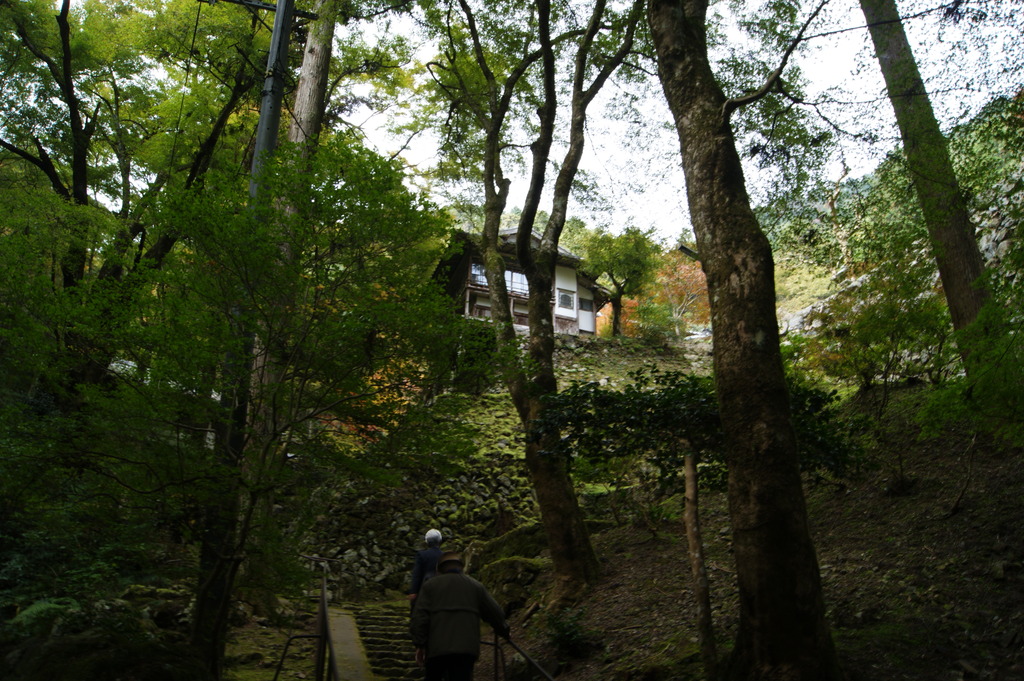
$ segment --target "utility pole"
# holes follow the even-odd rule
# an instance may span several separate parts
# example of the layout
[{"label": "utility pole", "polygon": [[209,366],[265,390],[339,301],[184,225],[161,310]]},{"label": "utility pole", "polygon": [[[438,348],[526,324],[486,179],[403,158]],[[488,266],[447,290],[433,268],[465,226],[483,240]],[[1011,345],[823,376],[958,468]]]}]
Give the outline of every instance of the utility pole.
[{"label": "utility pole", "polygon": [[262,97],[250,178],[250,197],[255,199],[258,191],[257,179],[266,156],[276,148],[284,89],[284,75],[287,69],[287,61],[289,38],[295,0],[278,0],[276,9],[271,42]]},{"label": "utility pole", "polygon": [[[228,616],[234,582],[242,560],[239,520],[242,512],[240,472],[244,466],[243,456],[250,433],[248,428],[256,335],[253,323],[246,313],[242,295],[231,307],[232,324],[238,345],[225,353],[222,366],[221,418],[215,422],[213,447],[216,457],[228,472],[220,482],[220,502],[207,508],[203,522],[198,583],[191,636],[191,643],[205,659],[214,678],[221,678],[226,639]],[[250,202],[255,203],[258,190],[257,178],[267,157],[276,147],[287,68],[288,44],[294,10],[294,0],[277,0],[276,8],[262,3],[245,0],[224,0],[261,9],[276,10],[250,177]],[[212,4],[218,0],[199,0]]]},{"label": "utility pole", "polygon": [[290,34],[293,16],[313,20],[318,18],[316,14],[295,9],[293,0],[277,0],[276,6],[254,0],[198,0],[212,5],[222,1],[263,10],[274,11],[275,15],[269,52],[251,170],[250,189],[250,197],[255,199],[258,189],[256,180],[267,154],[271,153],[276,147],[281,115]]}]

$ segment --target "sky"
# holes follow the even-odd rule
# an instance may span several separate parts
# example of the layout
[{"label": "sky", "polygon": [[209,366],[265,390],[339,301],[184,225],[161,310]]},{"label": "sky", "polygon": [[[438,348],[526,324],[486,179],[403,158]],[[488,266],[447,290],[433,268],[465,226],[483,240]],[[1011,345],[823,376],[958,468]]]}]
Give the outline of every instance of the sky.
[{"label": "sky", "polygon": [[[599,186],[604,199],[593,206],[574,201],[570,212],[593,226],[603,226],[616,233],[628,225],[654,229],[667,246],[690,234],[678,144],[670,115],[659,88],[655,87],[642,107],[643,124],[603,112],[600,100],[590,107],[587,146],[580,169]],[[796,53],[790,63],[801,68],[807,81],[807,100],[821,103],[818,110],[849,133],[872,133],[878,140],[873,144],[847,137],[841,140],[840,155],[827,166],[827,179],[834,182],[844,176],[852,178],[867,174],[900,143],[892,111],[858,3],[849,0],[832,0],[807,33],[806,49]],[[931,92],[935,111],[946,129],[966,114],[976,113],[993,95],[1010,93],[1012,84],[1022,82],[1019,75],[986,84],[980,76],[986,62],[995,73],[1006,68],[1021,68],[1012,46],[1022,36],[1021,22],[1007,28],[967,19],[956,25],[943,20],[937,11],[906,22],[913,49]],[[759,184],[770,178],[754,167],[747,167],[747,184],[756,201]],[[929,0],[899,0],[904,15],[939,6],[937,2],[921,5]],[[514,182],[509,207],[521,205],[525,191],[524,181]],[[418,163],[430,163],[430,144],[420,147]],[[957,47],[968,38],[977,39],[969,51]],[[977,0],[969,6],[984,9],[984,0]],[[1021,0],[1003,0],[1020,5]],[[605,93],[614,93],[610,84]]]},{"label": "sky", "polygon": [[[690,234],[685,201],[685,185],[672,120],[659,88],[655,86],[636,112],[626,116],[603,109],[614,101],[616,84],[610,83],[590,111],[586,151],[580,168],[586,178],[600,190],[599,201],[573,201],[570,214],[593,227],[604,227],[616,233],[629,225],[653,230],[669,246]],[[824,12],[808,30],[805,50],[796,53],[790,63],[800,67],[808,80],[808,101],[822,101],[828,92],[835,103],[821,106],[821,111],[852,132],[874,131],[880,138],[874,146],[846,139],[841,146],[842,157],[828,166],[829,180],[839,180],[847,166],[850,178],[868,173],[899,141],[893,126],[893,117],[858,5],[850,0],[830,0]],[[933,103],[947,129],[965,111],[975,111],[999,91],[1000,83],[982,83],[980,63],[1010,71],[1001,84],[1004,88],[1019,82],[1024,62],[1013,47],[1021,41],[1023,18],[1008,28],[995,26],[990,22],[964,21],[957,25],[939,21],[937,12],[906,23],[919,62],[934,91]],[[364,127],[371,144],[386,154],[397,150],[398,142],[384,133],[385,115],[357,114],[350,122]],[[432,164],[435,148],[427,139],[414,144],[405,154],[412,165]],[[526,190],[525,179],[514,177],[509,208],[521,206]],[[756,168],[747,168],[747,183],[756,198],[759,183],[765,179]],[[968,36],[978,38],[969,52],[955,47]],[[899,0],[902,13],[912,12],[909,5],[930,0]],[[400,22],[392,22],[387,30],[403,30]],[[984,8],[987,0],[975,0],[970,6]],[[946,58],[959,55],[960,62],[949,65]],[[1023,5],[1022,0],[1001,0],[1009,5]],[[374,28],[363,25],[360,29],[371,35]]]},{"label": "sky", "polygon": [[[626,117],[604,109],[613,105],[617,85],[611,82],[589,111],[587,147],[580,167],[586,178],[600,188],[601,198],[595,202],[573,201],[570,214],[583,219],[591,227],[603,227],[617,233],[629,225],[651,230],[667,245],[672,245],[690,234],[680,153],[670,113],[658,85],[652,86],[639,111]],[[819,92],[856,81],[871,91],[880,91],[882,82],[877,69],[857,72],[857,55],[865,50],[865,31],[848,32],[811,41],[809,53],[797,55],[793,61],[805,70]],[[383,116],[370,116],[359,122],[369,134],[371,142],[386,153],[394,150],[398,144],[381,130],[387,123]],[[869,172],[878,161],[872,155],[852,147],[846,151],[846,161],[856,175]],[[430,165],[434,159],[433,145],[428,139],[412,146],[404,155],[415,165]],[[525,179],[514,178],[509,208],[522,206],[526,191]],[[748,170],[748,183],[756,190],[757,174]],[[843,170],[838,162],[832,172],[837,179]],[[846,19],[855,27],[858,16]]]}]

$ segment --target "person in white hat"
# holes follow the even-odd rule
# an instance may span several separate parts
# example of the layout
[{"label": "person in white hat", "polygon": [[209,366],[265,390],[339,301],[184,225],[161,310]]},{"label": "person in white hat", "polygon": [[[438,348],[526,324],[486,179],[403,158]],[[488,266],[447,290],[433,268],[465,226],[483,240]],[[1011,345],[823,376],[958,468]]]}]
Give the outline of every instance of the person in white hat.
[{"label": "person in white hat", "polygon": [[425,681],[472,681],[474,665],[480,653],[480,623],[482,619],[501,635],[507,638],[509,631],[502,609],[481,583],[463,573],[464,564],[459,553],[445,552],[438,561],[437,575],[423,585],[414,607],[409,629],[416,649],[416,662],[426,668]]},{"label": "person in white hat", "polygon": [[427,548],[417,552],[411,578],[410,586],[407,592],[407,597],[410,601],[412,608],[424,582],[435,575],[438,561],[443,552],[440,547],[442,542],[442,533],[436,529],[431,529],[426,533],[424,538]]}]

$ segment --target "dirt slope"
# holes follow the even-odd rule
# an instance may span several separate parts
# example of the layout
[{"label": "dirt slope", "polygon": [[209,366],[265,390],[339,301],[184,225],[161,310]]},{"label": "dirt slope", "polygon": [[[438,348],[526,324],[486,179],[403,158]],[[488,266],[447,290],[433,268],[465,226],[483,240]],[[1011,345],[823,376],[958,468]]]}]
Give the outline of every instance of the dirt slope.
[{"label": "dirt slope", "polygon": [[[841,486],[808,485],[807,497],[834,637],[852,679],[950,681],[965,679],[1024,680],[1024,454],[958,434],[930,441],[917,441],[913,424],[903,421],[898,408],[888,413],[886,427],[878,431],[879,448],[869,453],[858,475]],[[580,622],[554,629],[538,614],[514,630],[545,662],[559,669],[559,681],[701,679],[688,576],[685,535],[678,522],[666,522],[653,533],[643,526],[619,526],[593,538],[604,564],[603,582],[581,602]],[[734,573],[729,551],[728,519],[723,494],[706,494],[702,502],[720,653],[727,652],[736,625]],[[583,654],[566,654],[551,643],[585,635],[593,644]],[[903,482],[898,477],[898,455],[902,455]]]},{"label": "dirt slope", "polygon": [[[938,439],[919,441],[912,414],[921,392],[907,391],[897,397],[883,418],[872,417],[871,447],[855,476],[839,485],[807,484],[806,491],[834,638],[851,679],[867,681],[955,681],[977,679],[1024,681],[1024,451],[1009,451],[961,432]],[[551,622],[542,610],[516,613],[512,638],[557,674],[559,681],[662,681],[702,679],[696,640],[685,536],[679,520],[670,517],[654,528],[627,522],[593,536],[603,564],[603,579],[572,614]],[[585,339],[568,341],[558,349],[562,385],[574,379],[622,383],[638,365],[653,363],[664,369],[708,370],[708,344],[693,342],[681,348],[649,348],[633,342],[612,343]],[[735,630],[735,584],[724,495],[708,493],[701,500],[719,652],[726,655]],[[490,657],[479,662],[477,679],[493,679]]]}]

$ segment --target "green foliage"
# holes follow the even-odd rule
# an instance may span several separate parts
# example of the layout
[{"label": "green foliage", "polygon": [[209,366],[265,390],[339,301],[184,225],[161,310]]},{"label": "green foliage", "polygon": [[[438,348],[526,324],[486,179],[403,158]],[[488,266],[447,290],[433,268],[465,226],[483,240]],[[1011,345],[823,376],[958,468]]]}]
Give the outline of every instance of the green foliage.
[{"label": "green foliage", "polygon": [[[644,230],[631,226],[618,234],[613,234],[602,229],[587,233],[582,241],[583,249],[582,269],[591,275],[598,277],[598,282],[608,289],[613,312],[612,325],[612,335],[619,335],[622,331],[622,317],[624,299],[638,296],[654,285],[656,272],[660,264],[661,247],[654,237],[653,230]],[[648,315],[649,324],[645,328],[641,325],[640,332],[647,338],[656,337],[666,328],[654,320],[658,314],[652,307]]]},{"label": "green foliage", "polygon": [[568,217],[559,240],[560,246],[566,249],[575,255],[582,256],[586,248],[586,240],[592,232],[587,226],[584,221],[576,217]]},{"label": "green foliage", "polygon": [[538,429],[554,429],[561,434],[561,447],[571,456],[576,480],[610,486],[609,502],[618,518],[620,498],[628,511],[654,529],[658,520],[665,517],[662,498],[682,489],[683,457],[692,454],[705,461],[716,452],[721,433],[712,383],[709,378],[670,372],[662,373],[653,368],[630,373],[632,381],[620,391],[603,387],[596,383],[576,383],[548,399]]},{"label": "green foliage", "polygon": [[821,370],[828,376],[866,388],[879,384],[888,387],[899,381],[925,379],[935,383],[945,380],[956,367],[956,358],[948,312],[940,292],[932,284],[933,266],[923,259],[894,267],[881,268],[850,283],[813,316],[812,323],[820,323],[821,332],[810,339],[808,357],[811,368]]},{"label": "green foliage", "polygon": [[452,367],[451,383],[456,390],[473,394],[479,394],[494,384],[499,374],[500,366],[495,360],[499,351],[492,326],[474,319],[466,319],[464,324],[459,327],[460,331],[452,345],[451,369]]},{"label": "green foliage", "polygon": [[[990,246],[988,255],[998,255],[985,282],[994,299],[977,325],[954,338],[933,263],[925,254],[931,250],[902,156],[895,153],[869,177],[844,182],[830,191],[832,211],[805,222],[794,221],[784,246],[819,262],[841,267],[852,280],[819,312],[815,336],[800,341],[800,365],[862,389],[880,386],[875,403],[878,412],[886,409],[893,386],[904,381],[926,380],[938,386],[919,417],[926,432],[934,434],[948,427],[967,424],[982,431],[995,431],[1019,443],[1021,364],[1014,311],[1020,309],[1021,250],[1012,246],[1024,213],[1021,208],[1020,150],[1023,146],[1019,122],[1020,102],[1003,99],[992,101],[973,121],[952,131],[950,147],[959,180],[967,195],[984,245],[995,236],[1006,240],[998,250]],[[970,348],[970,378],[961,374],[955,347]]]},{"label": "green foliage", "polygon": [[[795,203],[763,203],[757,212],[777,249],[788,255],[832,269],[846,269],[858,273],[903,257],[909,248],[920,250],[926,248],[924,227],[912,181],[901,153],[894,152],[870,174],[855,178],[842,178],[837,182],[810,187],[804,193],[805,200]],[[1022,102],[1001,98],[992,101],[969,123],[953,130],[949,137],[950,151],[960,185],[970,201],[973,216],[1020,217],[1019,201],[1015,198],[1021,187],[1019,160],[1024,143],[1018,123]]]},{"label": "green foliage", "polygon": [[1003,210],[1020,212],[1019,201],[1008,202],[1019,192],[1021,151],[1024,146],[1024,132],[1021,128],[1020,117],[1024,103],[1020,99],[998,98],[992,101],[969,123],[958,128],[950,135],[950,151],[960,183],[975,207],[986,209],[994,202]]},{"label": "green foliage", "polygon": [[660,264],[658,259],[661,249],[654,236],[653,230],[643,230],[630,226],[619,234],[612,234],[602,229],[588,234],[583,243],[584,257],[583,269],[591,274],[601,276],[600,281],[610,287],[614,296],[621,298],[627,296],[634,296],[651,283],[656,267]]},{"label": "green foliage", "polygon": [[1024,147],[1024,131],[1020,123],[1022,103],[1019,99],[995,99],[968,124],[956,129],[949,140],[959,180],[967,193],[978,221],[981,245],[987,245],[990,258],[988,276],[984,283],[993,296],[975,324],[957,335],[957,344],[970,350],[967,375],[958,375],[932,392],[919,417],[925,435],[937,435],[947,430],[967,427],[977,432],[992,433],[1014,447],[1024,443],[1024,405],[1021,400],[1024,371],[1020,312],[1024,298],[1024,240],[1024,182],[1020,166],[1021,151]]},{"label": "green foliage", "polygon": [[[817,330],[804,346],[801,360],[804,367],[865,389],[880,384],[886,390],[898,381],[925,379],[939,384],[955,370],[955,355],[948,312],[939,286],[936,268],[912,184],[901,156],[893,154],[871,177],[846,182],[831,191],[830,212],[808,221],[795,221],[775,239],[801,258],[839,269],[846,279],[841,286],[807,321]],[[885,397],[878,404],[884,409]]]},{"label": "green foliage", "polygon": [[3,637],[12,640],[33,636],[45,636],[49,634],[58,620],[72,612],[80,611],[80,605],[72,599],[63,598],[45,599],[34,602],[18,612],[12,620],[4,626],[4,633]]},{"label": "green foliage", "polygon": [[831,273],[824,268],[809,262],[786,258],[776,262],[775,277],[777,307],[781,310],[796,312],[804,309],[826,298],[831,287]]},{"label": "green foliage", "polygon": [[[523,170],[529,165],[528,155],[538,133],[536,113],[544,107],[557,107],[557,102],[544,102],[545,88],[540,32],[548,30],[558,89],[570,87],[577,63],[584,68],[580,75],[585,83],[593,82],[598,71],[611,60],[628,25],[636,23],[635,6],[601,6],[600,28],[588,43],[582,40],[591,10],[571,3],[552,3],[548,26],[542,26],[534,4],[500,0],[489,2],[443,3],[421,1],[417,3],[422,17],[418,24],[436,53],[425,63],[425,85],[412,94],[419,105],[402,129],[403,134],[432,130],[439,141],[439,161],[434,174],[457,190],[475,194],[473,201],[480,203],[479,190],[469,189],[472,184],[485,181],[485,153],[500,154],[498,183],[511,176],[510,169]],[[576,61],[575,50],[586,51],[586,58]]]},{"label": "green foliage", "polygon": [[639,338],[649,343],[664,343],[671,337],[675,336],[675,332],[677,321],[668,305],[659,303],[649,298],[645,298],[639,302],[635,309],[635,315],[631,320],[630,327],[632,331],[631,335]]},{"label": "green foliage", "polygon": [[817,386],[804,375],[791,370],[788,375],[790,406],[798,443],[801,469],[816,479],[841,479],[848,476],[860,457],[860,448],[851,436],[854,426],[841,415],[838,391]]},{"label": "green foliage", "polygon": [[[723,453],[724,437],[718,415],[713,380],[709,377],[642,369],[631,374],[632,382],[619,391],[591,383],[577,383],[548,399],[542,428],[556,428],[562,435],[561,446],[572,455],[575,476],[585,482],[610,484],[615,490],[628,490],[638,513],[645,518],[671,517],[673,506],[664,498],[682,490],[684,456],[697,456],[699,481],[706,488],[724,489],[727,475]],[[845,476],[857,451],[848,436],[847,425],[837,414],[837,393],[819,388],[799,376],[790,375],[789,384],[794,425],[797,432],[802,470],[814,476],[838,478]]]},{"label": "green foliage", "polygon": [[[1000,306],[1000,302],[986,307],[976,324],[960,337],[960,341],[972,348],[970,359],[971,372],[948,382],[932,393],[918,416],[925,436],[936,436],[947,430],[966,427],[975,432],[992,433],[1010,446],[1024,446],[1024,335],[1020,320],[1013,317],[1013,311]],[[986,329],[999,329],[1000,333],[982,333]]]},{"label": "green foliage", "polygon": [[[494,87],[501,89],[508,81],[509,125],[500,127],[501,144],[506,150],[511,162],[518,164],[530,129],[529,116],[538,104],[537,84],[523,75],[528,70],[516,71],[520,59],[537,48],[537,19],[532,7],[503,1],[473,8],[473,17],[481,44],[480,52],[475,53],[469,22],[461,13],[434,2],[421,2],[422,26],[429,39],[437,42],[438,56],[427,62],[428,84],[421,93],[423,105],[411,125],[412,129],[434,128],[443,122],[440,133],[441,153],[438,174],[447,179],[474,182],[482,179],[480,161],[484,152],[486,133],[480,126],[490,109],[489,103]],[[481,59],[486,61],[488,73],[483,72],[478,63]]]},{"label": "green foliage", "polygon": [[[758,170],[747,175],[748,187],[756,203],[773,208],[762,216],[762,226],[771,231],[779,220],[786,220],[804,203],[803,198],[813,188],[837,142],[837,135],[808,107],[794,106],[794,101],[804,100],[807,79],[794,60],[789,60],[782,81],[781,92],[771,91],[752,105],[741,107],[733,113],[730,121],[737,137],[737,150],[747,158],[746,164]],[[788,48],[806,17],[806,8],[788,0],[769,0],[753,4],[735,1],[713,5],[709,43],[720,42],[712,50],[716,63],[714,69],[727,98],[740,98],[761,88],[779,65],[780,54]],[[805,41],[796,46],[797,53],[809,46]],[[743,39],[735,39],[737,29],[745,34]]]},{"label": "green foliage", "polygon": [[[146,679],[150,681],[213,681],[213,676],[209,670],[195,655],[195,651],[184,643],[168,642],[139,632],[138,621],[134,632],[99,630],[94,629],[52,639],[24,649],[14,672],[4,676],[12,681],[31,681],[45,678],[49,681],[106,681],[112,679]],[[0,671],[9,671],[0,666]]]},{"label": "green foliage", "polygon": [[[323,146],[310,165],[286,148],[261,179],[259,202],[249,202],[245,176],[211,174],[206,186],[165,192],[151,208],[150,239],[173,235],[178,245],[157,268],[144,259],[122,279],[99,276],[100,262],[74,287],[59,286],[60,252],[71,233],[99,255],[119,226],[96,209],[76,207],[41,194],[0,218],[3,318],[12,322],[0,335],[0,422],[5,455],[0,462],[0,598],[5,605],[23,605],[43,596],[66,596],[85,602],[108,597],[127,582],[165,581],[194,566],[192,553],[207,513],[236,494],[253,524],[239,528],[239,545],[224,549],[236,556],[255,549],[259,570],[244,571],[266,589],[295,583],[294,554],[264,500],[289,496],[300,509],[302,490],[329,470],[373,473],[424,451],[449,450],[438,439],[464,434],[445,418],[425,413],[422,396],[449,357],[449,302],[429,280],[446,238],[447,220],[431,205],[407,191],[397,166],[346,137]],[[230,394],[247,359],[256,372],[246,391],[250,400],[244,431],[247,445],[230,460],[212,446],[228,415],[221,397]]]},{"label": "green foliage", "polygon": [[[89,183],[88,197],[103,197],[105,203],[119,207],[123,215],[144,216],[149,199],[164,187],[170,174],[182,179],[196,155],[207,155],[206,166],[226,163],[236,167],[255,119],[253,110],[238,106],[249,92],[256,94],[262,78],[251,68],[260,50],[266,50],[270,31],[262,22],[250,22],[230,12],[205,12],[198,23],[195,8],[186,3],[168,0],[141,3],[110,3],[93,1],[71,4],[67,52],[62,45],[52,2],[5,3],[0,12],[3,35],[20,38],[7,44],[5,63],[15,66],[0,83],[0,100],[5,111],[18,111],[1,122],[3,140],[26,153],[11,156],[33,182],[49,185],[59,195],[71,194],[73,157],[88,154],[88,173],[75,178]],[[74,82],[73,91],[57,80],[64,68],[69,68]],[[86,197],[79,186],[73,193],[79,201]],[[219,140],[227,143],[222,147],[202,146]],[[231,124],[224,125],[227,115],[235,112]],[[66,67],[52,70],[49,65],[65,63]]]},{"label": "green foliage", "polygon": [[[78,437],[96,435],[90,431],[83,432],[76,420],[34,409],[15,404],[0,412],[0,438],[6,452],[0,464],[0,605],[14,608],[44,596],[52,598],[75,598],[85,603],[91,597],[111,597],[127,582],[147,579],[155,572],[160,553],[155,530],[161,521],[178,510],[173,494],[157,502],[124,485],[129,484],[130,457],[122,451],[118,459],[101,448],[103,437],[92,437],[93,451],[72,449]],[[179,576],[176,572],[164,570],[164,579]],[[60,445],[68,437],[72,443]]]},{"label": "green foliage", "polygon": [[584,622],[586,612],[585,608],[568,608],[560,610],[547,612],[544,619],[544,629],[548,642],[562,656],[571,659],[583,657],[599,643],[598,633],[587,628]]}]

